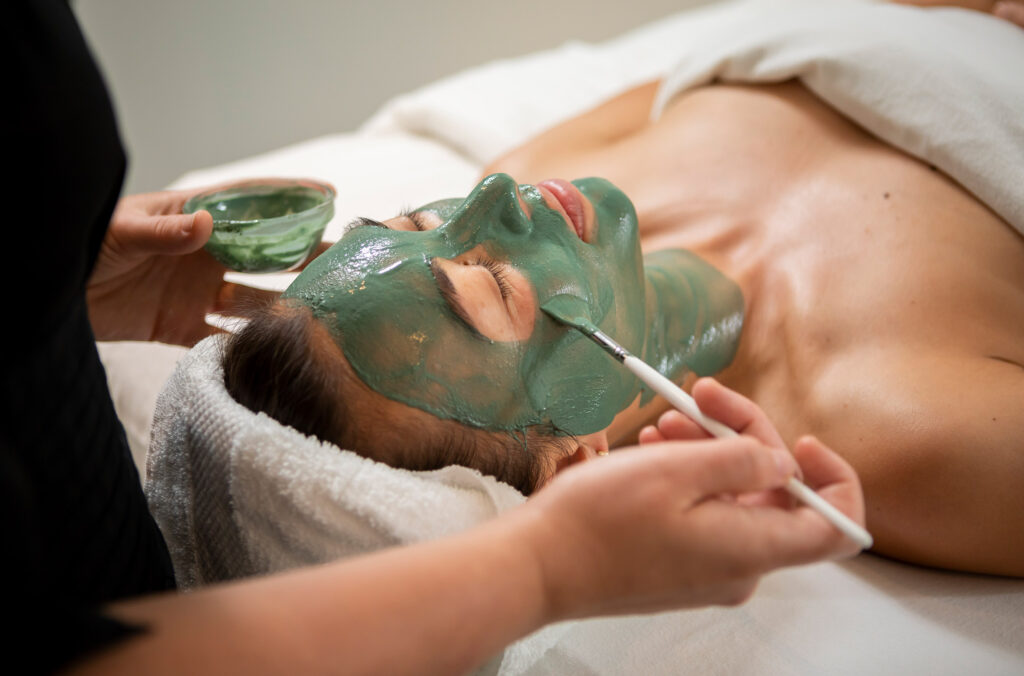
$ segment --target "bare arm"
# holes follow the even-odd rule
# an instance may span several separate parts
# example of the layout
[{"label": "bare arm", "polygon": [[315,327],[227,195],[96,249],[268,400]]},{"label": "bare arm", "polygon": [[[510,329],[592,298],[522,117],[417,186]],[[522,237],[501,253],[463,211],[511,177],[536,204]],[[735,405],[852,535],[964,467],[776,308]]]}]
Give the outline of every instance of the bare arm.
[{"label": "bare arm", "polygon": [[225,585],[189,594],[168,595],[118,605],[112,609],[114,616],[153,628],[147,635],[112,650],[82,668],[84,673],[240,673],[451,674],[464,672],[501,650],[503,645],[541,625],[545,618],[541,582],[530,552],[517,536],[518,523],[512,520],[470,535],[421,546],[390,550],[380,554],[262,579]]},{"label": "bare arm", "polygon": [[[738,603],[749,597],[760,575],[777,567],[852,554],[850,545],[815,513],[801,507],[753,506],[718,497],[775,489],[796,469],[791,456],[749,438],[664,444],[619,453],[566,470],[522,507],[463,535],[300,571],[178,595],[168,595],[115,605],[113,615],[148,626],[149,632],[79,665],[84,673],[208,673],[237,672],[441,674],[464,672],[487,659],[512,641],[549,622],[575,617]],[[805,478],[841,509],[857,519],[864,508],[855,474],[840,458],[821,447],[800,457]]]}]

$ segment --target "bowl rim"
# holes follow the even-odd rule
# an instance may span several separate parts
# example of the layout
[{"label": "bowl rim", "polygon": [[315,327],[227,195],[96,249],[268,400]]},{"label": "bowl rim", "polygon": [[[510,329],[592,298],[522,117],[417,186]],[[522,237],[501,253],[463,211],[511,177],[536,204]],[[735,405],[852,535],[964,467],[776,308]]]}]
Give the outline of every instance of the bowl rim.
[{"label": "bowl rim", "polygon": [[218,224],[239,226],[252,225],[274,225],[295,220],[301,220],[332,207],[337,194],[335,189],[325,182],[313,179],[296,178],[268,177],[266,178],[254,178],[215,187],[196,194],[189,198],[182,207],[182,213],[191,214],[204,209],[197,208],[199,203],[222,193],[244,192],[246,188],[280,188],[307,187],[315,189],[325,195],[326,199],[311,208],[290,214],[268,218],[246,219],[232,219],[218,218],[212,213],[215,229]]}]

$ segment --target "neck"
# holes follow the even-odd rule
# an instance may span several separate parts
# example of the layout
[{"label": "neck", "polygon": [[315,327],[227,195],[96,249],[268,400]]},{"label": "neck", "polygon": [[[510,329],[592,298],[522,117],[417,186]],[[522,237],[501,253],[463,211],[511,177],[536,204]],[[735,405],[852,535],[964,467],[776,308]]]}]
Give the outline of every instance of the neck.
[{"label": "neck", "polygon": [[[738,348],[744,314],[744,299],[739,287],[735,282],[697,255],[681,249],[667,249],[644,255],[646,285],[646,334],[641,357],[665,376],[682,385],[696,377],[713,375],[725,369],[732,361]],[[617,416],[607,431],[611,444],[631,443],[640,427],[653,421],[668,406],[647,388],[643,388],[640,395],[632,405]]]},{"label": "neck", "polygon": [[646,283],[647,329],[642,358],[664,375],[678,382],[689,373],[699,376],[714,375],[729,365],[736,353],[743,324],[744,300],[738,284],[692,252],[676,249],[653,252],[644,257]]}]

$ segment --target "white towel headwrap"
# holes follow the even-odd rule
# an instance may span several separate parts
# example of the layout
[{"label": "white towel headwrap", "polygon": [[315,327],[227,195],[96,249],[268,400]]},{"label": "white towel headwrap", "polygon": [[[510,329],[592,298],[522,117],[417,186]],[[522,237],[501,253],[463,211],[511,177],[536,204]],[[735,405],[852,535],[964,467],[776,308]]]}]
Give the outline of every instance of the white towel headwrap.
[{"label": "white towel headwrap", "polygon": [[[203,340],[182,359],[158,399],[149,454],[146,492],[150,507],[167,541],[179,586],[189,588],[219,581],[275,572],[382,549],[387,546],[424,541],[465,530],[525,501],[525,497],[512,487],[469,468],[453,466],[431,472],[414,472],[390,467],[300,433],[263,414],[255,414],[231,398],[223,383],[223,335]],[[477,673],[518,674],[533,666],[573,624],[553,625],[510,646]],[[495,571],[495,584],[501,584],[501,571]]]},{"label": "white towel headwrap", "polygon": [[469,468],[454,466],[426,473],[395,469],[302,434],[263,414],[255,414],[231,398],[224,385],[221,361],[223,337],[211,337],[200,343],[184,357],[158,399],[149,457],[146,490],[151,509],[165,535],[180,586],[187,588],[216,581],[278,571],[377,550],[386,546],[423,541],[462,531],[524,501],[524,496],[509,486]]}]

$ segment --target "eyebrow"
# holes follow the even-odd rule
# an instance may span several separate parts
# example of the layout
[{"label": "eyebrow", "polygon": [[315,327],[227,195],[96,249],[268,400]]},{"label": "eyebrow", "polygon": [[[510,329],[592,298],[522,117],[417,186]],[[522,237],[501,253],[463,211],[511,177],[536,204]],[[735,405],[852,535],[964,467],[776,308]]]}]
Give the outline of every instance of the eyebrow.
[{"label": "eyebrow", "polygon": [[478,330],[462,303],[457,290],[449,277],[440,266],[435,263],[435,260],[431,260],[430,269],[434,277],[442,297],[454,314],[470,328],[475,336],[485,338]]}]

